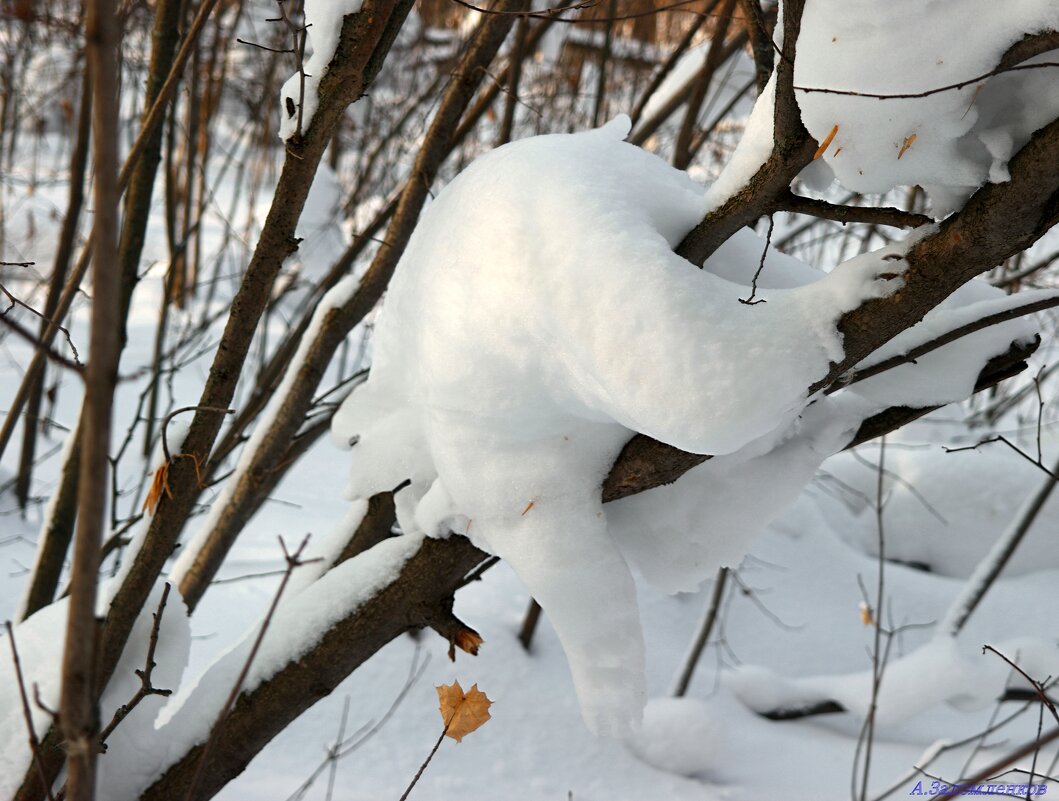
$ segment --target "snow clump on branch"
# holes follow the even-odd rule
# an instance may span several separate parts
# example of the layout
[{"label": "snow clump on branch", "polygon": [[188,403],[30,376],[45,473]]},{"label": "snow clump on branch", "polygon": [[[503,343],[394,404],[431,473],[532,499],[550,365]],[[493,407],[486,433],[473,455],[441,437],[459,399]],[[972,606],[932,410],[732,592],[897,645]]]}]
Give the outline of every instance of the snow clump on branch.
[{"label": "snow clump on branch", "polygon": [[[445,188],[423,215],[394,277],[377,326],[371,379],[345,402],[333,421],[333,436],[343,447],[355,443],[350,496],[359,500],[411,480],[396,496],[401,529],[441,537],[454,530],[509,562],[547,613],[567,653],[586,723],[599,734],[622,735],[638,722],[645,696],[642,634],[628,556],[665,587],[670,570],[658,564],[680,562],[682,540],[641,542],[627,529],[617,542],[601,507],[600,485],[633,431],[695,453],[731,454],[742,463],[797,438],[806,481],[820,460],[839,448],[860,416],[844,413],[839,400],[819,398],[806,416],[807,390],[843,354],[834,323],[845,310],[894,290],[902,262],[868,254],[827,275],[777,253],[769,261],[801,277],[757,290],[766,303],[744,304],[764,243],[744,230],[700,270],[672,251],[702,215],[703,188],[658,158],[623,141],[630,124],[624,116],[597,130],[578,134],[540,136],[510,144],[481,157]],[[717,563],[703,557],[676,584],[705,578]]]}]

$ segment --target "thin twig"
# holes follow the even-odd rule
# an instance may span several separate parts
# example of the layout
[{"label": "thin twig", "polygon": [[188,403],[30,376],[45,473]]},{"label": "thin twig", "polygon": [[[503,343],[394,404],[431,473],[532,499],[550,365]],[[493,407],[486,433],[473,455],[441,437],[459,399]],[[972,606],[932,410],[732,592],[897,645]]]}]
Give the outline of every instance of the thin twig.
[{"label": "thin twig", "polygon": [[171,457],[166,434],[168,425],[175,416],[191,411],[202,411],[222,413],[228,415],[235,414],[236,409],[208,406],[185,406],[171,412],[163,419],[163,423],[161,427],[161,439],[164,458],[166,463],[171,462]]},{"label": "thin twig", "polygon": [[972,450],[976,450],[982,446],[999,442],[1006,445],[1024,459],[1038,468],[1050,477],[1054,481],[1059,481],[1059,474],[1045,466],[1040,459],[1036,459],[1014,443],[1004,435],[998,435],[981,440],[973,446],[966,446],[951,448],[943,445],[943,450],[947,453],[954,453]]},{"label": "thin twig", "polygon": [[406,801],[410,793],[422,775],[440,746],[451,724],[452,720],[455,716],[455,709],[447,722],[446,722],[444,728],[427,757],[413,778],[410,784],[398,801]]},{"label": "thin twig", "polygon": [[[969,778],[960,782],[960,788],[967,785],[975,785],[996,775],[1022,758],[1036,752],[1043,746],[1059,739],[1059,726],[1045,734],[1024,745],[984,768]],[[954,791],[936,797],[938,801],[953,801],[962,794],[962,789],[958,788]]]},{"label": "thin twig", "polygon": [[[83,368],[83,364],[79,358],[79,354],[74,344],[70,333],[68,329],[49,318],[26,303],[17,298],[0,283],[0,292],[7,296],[12,306],[18,306],[25,309],[49,325],[55,325],[57,329],[63,333],[68,345],[73,353],[74,361],[77,365]],[[11,307],[4,312],[4,316],[9,311]]]},{"label": "thin twig", "polygon": [[1059,714],[1053,701],[1047,694],[1043,684],[1030,676],[1019,666],[1009,658],[998,650],[987,644],[983,646],[983,655],[987,652],[991,652],[997,655],[1024,678],[1034,689],[1041,701],[1043,705],[1047,707],[1059,725]]},{"label": "thin twig", "polygon": [[765,299],[755,300],[757,289],[757,282],[763,270],[770,245],[774,228],[774,215],[770,215],[765,245],[762,251],[758,267],[752,279],[750,296],[746,299],[740,298],[738,299],[741,304],[748,305],[756,305],[760,303],[766,303]]},{"label": "thin twig", "polygon": [[141,679],[141,686],[127,704],[118,707],[111,720],[104,729],[100,732],[99,741],[104,753],[106,740],[115,729],[131,712],[137,705],[150,695],[158,695],[166,698],[172,694],[172,690],[155,688],[152,683],[152,675],[155,665],[154,658],[159,636],[162,618],[170,591],[170,585],[167,581],[164,585],[160,601],[156,611],[152,613],[153,621],[149,639],[148,648],[143,670],[136,669],[135,674]]},{"label": "thin twig", "polygon": [[213,726],[203,749],[186,797],[190,801],[195,801],[197,789],[212,749],[216,742],[223,724],[239,694],[292,574],[297,567],[320,560],[310,560],[302,561],[300,557],[309,541],[311,535],[307,534],[293,554],[289,552],[281,536],[279,541],[287,566],[286,570],[270,606],[263,620],[262,625],[238,676]]},{"label": "thin twig", "polygon": [[1052,67],[1059,67],[1059,62],[1039,62],[1031,64],[1021,64],[1003,67],[999,67],[969,79],[919,92],[907,93],[874,93],[819,87],[794,86],[795,91],[806,93],[815,93],[868,98],[883,100],[894,99],[918,99],[953,90],[957,90],[1007,72],[1038,69]]},{"label": "thin twig", "polygon": [[728,567],[720,567],[715,577],[712,590],[705,615],[682,667],[681,672],[671,694],[676,697],[681,697],[685,695],[692,679],[697,664],[713,630],[719,611],[721,600],[730,571]]},{"label": "thin twig", "polygon": [[904,228],[912,228],[930,224],[934,221],[928,216],[891,207],[849,206],[789,193],[780,199],[777,205],[779,210],[816,217],[843,223],[867,223]]},{"label": "thin twig", "polygon": [[27,328],[4,314],[0,314],[0,321],[16,334],[33,346],[46,358],[72,371],[84,375],[84,366],[78,362],[68,359],[47,345]]},{"label": "thin twig", "polygon": [[37,768],[40,780],[47,793],[49,801],[54,801],[50,783],[47,778],[40,752],[40,744],[34,728],[19,657],[15,640],[13,627],[10,621],[5,621],[5,627],[8,635],[21,701],[23,714],[27,729],[32,758]]}]

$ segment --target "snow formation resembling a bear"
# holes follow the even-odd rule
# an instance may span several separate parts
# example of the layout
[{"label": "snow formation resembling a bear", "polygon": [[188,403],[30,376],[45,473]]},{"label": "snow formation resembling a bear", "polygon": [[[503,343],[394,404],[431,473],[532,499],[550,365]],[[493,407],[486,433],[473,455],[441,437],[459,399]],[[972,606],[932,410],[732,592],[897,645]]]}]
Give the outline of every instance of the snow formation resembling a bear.
[{"label": "snow formation resembling a bear", "polygon": [[[352,450],[351,498],[362,499],[411,480],[396,496],[400,528],[439,537],[456,531],[509,563],[544,609],[567,654],[585,721],[596,732],[619,736],[639,721],[645,697],[644,648],[629,558],[650,581],[668,590],[690,589],[714,572],[719,561],[737,560],[746,544],[739,529],[754,529],[796,495],[822,459],[841,448],[863,415],[886,402],[845,394],[809,400],[807,390],[843,352],[834,324],[842,312],[901,283],[876,276],[901,271],[903,246],[859,257],[827,275],[782,254],[770,253],[758,284],[759,304],[744,304],[765,243],[746,229],[735,236],[700,269],[672,252],[704,212],[703,188],[653,155],[623,141],[630,124],[623,116],[596,131],[535,137],[507,145],[480,157],[440,193],[423,215],[395,274],[376,327],[371,379],[351,395],[333,419],[334,438]],[[631,433],[640,432],[687,451],[719,455],[681,480],[685,495],[712,508],[671,504],[693,519],[705,514],[715,529],[674,524],[661,533],[651,509],[669,488],[602,507],[599,487]],[[974,380],[985,352],[965,372]],[[745,488],[726,496],[716,488]]]}]

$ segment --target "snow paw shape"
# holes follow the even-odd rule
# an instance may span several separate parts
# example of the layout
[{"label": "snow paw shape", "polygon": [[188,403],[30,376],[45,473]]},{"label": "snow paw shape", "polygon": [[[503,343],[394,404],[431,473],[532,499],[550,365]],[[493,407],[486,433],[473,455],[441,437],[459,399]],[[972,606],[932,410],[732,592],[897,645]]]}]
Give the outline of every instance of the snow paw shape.
[{"label": "snow paw shape", "polygon": [[[806,387],[825,373],[840,345],[831,322],[858,291],[871,292],[869,276],[846,277],[841,284],[782,254],[770,255],[756,291],[768,303],[744,304],[764,244],[749,231],[740,232],[700,270],[672,252],[702,215],[704,189],[651,154],[624,142],[630,123],[622,117],[593,132],[536,137],[506,145],[479,158],[443,190],[423,215],[393,278],[376,330],[371,377],[343,405],[333,420],[334,439],[352,450],[351,498],[364,498],[410,481],[397,495],[398,519],[404,531],[460,532],[509,563],[544,609],[567,654],[585,720],[599,734],[622,735],[639,723],[645,696],[644,651],[634,584],[627,560],[634,551],[618,544],[608,531],[600,500],[600,485],[631,432],[641,432],[691,452],[725,454],[786,428],[806,405]],[[667,542],[656,542],[650,549],[665,552]]]}]

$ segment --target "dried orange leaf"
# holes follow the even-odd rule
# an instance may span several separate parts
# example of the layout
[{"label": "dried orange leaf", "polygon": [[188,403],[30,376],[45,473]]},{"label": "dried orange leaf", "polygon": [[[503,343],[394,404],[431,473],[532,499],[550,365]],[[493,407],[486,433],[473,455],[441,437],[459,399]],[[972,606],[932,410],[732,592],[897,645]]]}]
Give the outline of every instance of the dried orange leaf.
[{"label": "dried orange leaf", "polygon": [[819,159],[826,151],[834,139],[839,129],[838,123],[836,124],[822,142],[814,154],[813,160]]},{"label": "dried orange leaf", "polygon": [[167,481],[168,463],[165,463],[156,470],[152,479],[151,485],[146,496],[143,508],[149,515],[153,515],[157,506],[161,499],[163,492],[172,497]]},{"label": "dried orange leaf", "polygon": [[457,632],[454,639],[454,645],[463,651],[472,655],[476,655],[484,641],[480,634],[469,628],[464,628]]},{"label": "dried orange leaf", "polygon": [[917,134],[912,134],[905,138],[904,142],[900,150],[897,158],[900,159],[904,154],[912,145],[917,138]]},{"label": "dried orange leaf", "polygon": [[445,724],[445,735],[461,742],[463,737],[476,730],[491,717],[488,710],[492,702],[474,685],[465,693],[457,680],[451,685],[442,685],[437,687],[440,713]]},{"label": "dried orange leaf", "polygon": [[874,625],[874,617],[870,606],[866,602],[861,602],[859,608],[860,618],[863,625],[867,626]]}]

